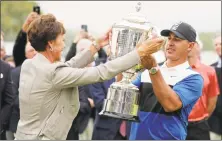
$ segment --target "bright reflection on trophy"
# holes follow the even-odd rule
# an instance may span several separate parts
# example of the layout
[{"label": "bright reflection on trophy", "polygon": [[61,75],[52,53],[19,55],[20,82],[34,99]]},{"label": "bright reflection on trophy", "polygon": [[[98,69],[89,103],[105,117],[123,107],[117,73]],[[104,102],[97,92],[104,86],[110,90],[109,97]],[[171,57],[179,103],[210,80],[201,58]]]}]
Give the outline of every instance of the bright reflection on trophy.
[{"label": "bright reflection on trophy", "polygon": [[[150,23],[144,15],[139,12],[141,9],[141,3],[138,3],[136,7],[136,13],[133,13],[126,17],[119,23],[114,24],[112,28],[112,39],[110,43],[111,51],[110,60],[117,58],[126,54],[130,52],[136,48],[138,44],[148,39],[157,38],[155,37],[160,37],[159,33],[156,27]],[[136,73],[142,69],[141,65],[138,65],[122,73],[123,77],[122,81],[113,83],[110,87],[101,112],[98,114],[106,116],[134,121],[139,121],[138,115],[140,98],[140,93],[138,88],[132,84],[131,85],[132,78]]]}]

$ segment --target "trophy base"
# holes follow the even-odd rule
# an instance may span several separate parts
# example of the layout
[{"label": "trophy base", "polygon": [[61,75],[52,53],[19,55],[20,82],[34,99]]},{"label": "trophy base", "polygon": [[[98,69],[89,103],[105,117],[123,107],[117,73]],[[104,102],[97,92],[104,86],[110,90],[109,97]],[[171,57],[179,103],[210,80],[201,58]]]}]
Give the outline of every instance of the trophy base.
[{"label": "trophy base", "polygon": [[140,122],[139,117],[138,116],[128,117],[127,115],[125,116],[121,114],[114,113],[105,111],[102,111],[98,114],[101,116],[103,116],[115,118],[124,120],[136,122]]},{"label": "trophy base", "polygon": [[108,90],[108,92],[105,100],[104,101],[103,108],[99,114],[99,115],[116,118],[126,120],[132,121],[139,122],[138,112],[139,110],[139,90],[137,87],[130,83],[118,82],[116,82],[112,84]]}]

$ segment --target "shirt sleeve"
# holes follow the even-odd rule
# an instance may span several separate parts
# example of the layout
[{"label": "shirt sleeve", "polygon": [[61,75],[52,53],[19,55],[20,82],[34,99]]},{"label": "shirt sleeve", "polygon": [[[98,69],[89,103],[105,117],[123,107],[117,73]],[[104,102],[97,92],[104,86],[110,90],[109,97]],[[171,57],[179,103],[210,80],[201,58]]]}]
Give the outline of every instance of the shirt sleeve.
[{"label": "shirt sleeve", "polygon": [[173,87],[173,90],[176,92],[180,99],[183,105],[183,108],[198,100],[202,93],[203,83],[203,79],[199,74],[196,74],[189,76],[178,83]]},{"label": "shirt sleeve", "polygon": [[208,94],[207,92],[208,96],[209,97],[213,97],[219,95],[220,91],[219,93],[219,86],[217,78],[215,69],[212,69],[212,70],[209,77],[210,83],[208,89]]},{"label": "shirt sleeve", "polygon": [[138,87],[140,87],[141,83],[141,73],[139,73],[136,78],[136,79],[132,81],[132,85],[133,84]]}]

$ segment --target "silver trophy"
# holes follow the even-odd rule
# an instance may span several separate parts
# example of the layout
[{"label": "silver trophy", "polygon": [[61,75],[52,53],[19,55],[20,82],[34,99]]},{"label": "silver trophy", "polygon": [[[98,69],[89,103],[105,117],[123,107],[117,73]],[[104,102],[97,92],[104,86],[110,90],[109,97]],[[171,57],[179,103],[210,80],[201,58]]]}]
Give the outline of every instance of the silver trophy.
[{"label": "silver trophy", "polygon": [[[150,23],[144,15],[139,12],[141,9],[141,3],[138,3],[136,7],[136,13],[133,13],[126,17],[119,23],[114,24],[112,28],[112,39],[110,43],[111,51],[110,60],[112,60],[128,53],[135,49],[138,44],[148,39],[151,39],[159,35],[157,28]],[[122,81],[113,83],[108,90],[108,93],[104,103],[102,111],[98,114],[106,116],[134,121],[139,121],[138,115],[140,94],[139,90],[136,86],[131,83],[133,77],[141,68],[139,64],[138,65],[122,73],[123,77]]]}]

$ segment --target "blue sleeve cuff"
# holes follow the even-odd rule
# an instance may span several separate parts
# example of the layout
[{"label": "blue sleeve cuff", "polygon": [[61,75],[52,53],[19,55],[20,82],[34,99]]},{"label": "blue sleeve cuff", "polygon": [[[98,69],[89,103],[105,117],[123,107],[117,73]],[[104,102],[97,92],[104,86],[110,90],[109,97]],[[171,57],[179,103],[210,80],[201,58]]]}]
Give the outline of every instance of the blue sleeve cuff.
[{"label": "blue sleeve cuff", "polygon": [[140,87],[141,83],[141,73],[139,73],[136,78],[136,79],[132,81],[132,85],[133,84],[138,87]]}]

